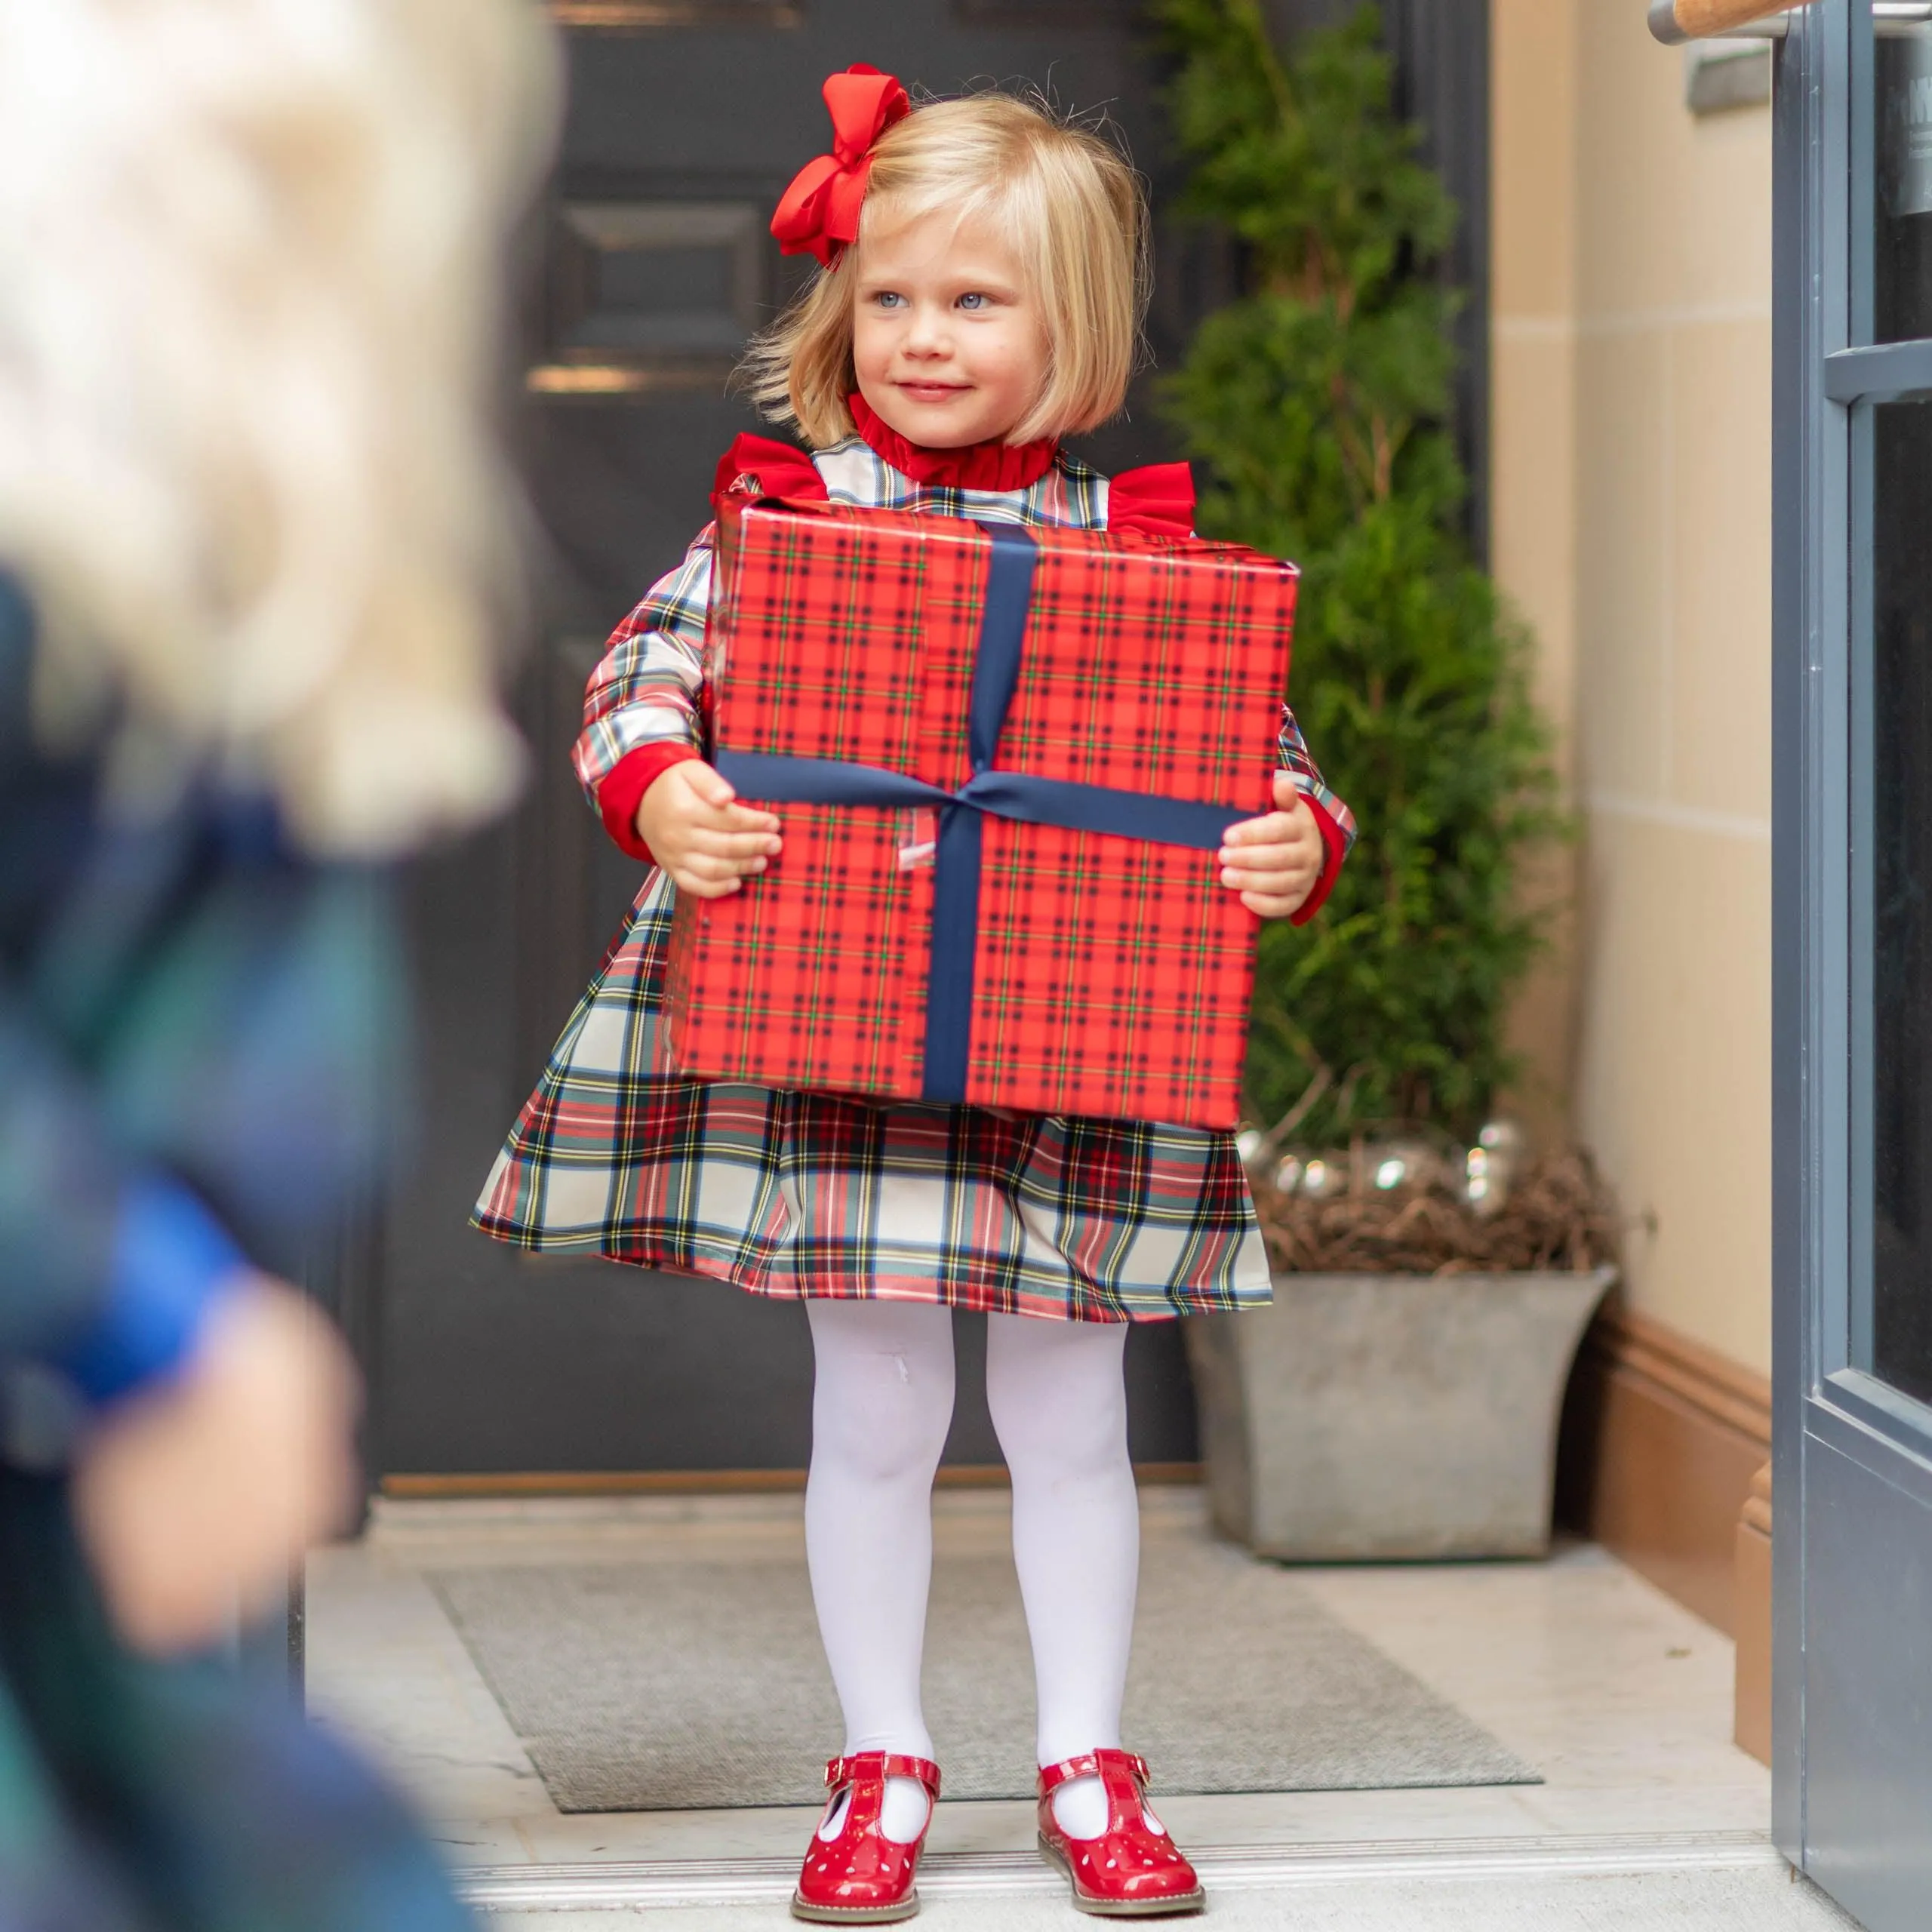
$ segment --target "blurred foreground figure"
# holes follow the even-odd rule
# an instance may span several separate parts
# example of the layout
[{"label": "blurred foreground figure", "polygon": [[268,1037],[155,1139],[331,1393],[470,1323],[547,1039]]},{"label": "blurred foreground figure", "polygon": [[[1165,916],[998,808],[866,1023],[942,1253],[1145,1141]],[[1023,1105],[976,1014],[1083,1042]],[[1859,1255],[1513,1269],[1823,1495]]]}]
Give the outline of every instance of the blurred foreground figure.
[{"label": "blurred foreground figure", "polygon": [[423,1932],[464,1923],[428,1847],[359,1765],[219,1661],[238,1611],[269,1602],[301,1546],[340,1521],[353,1500],[354,1377],[334,1334],[281,1281],[390,1152],[406,1023],[382,862],[494,808],[515,782],[518,748],[493,695],[491,615],[515,534],[489,423],[502,244],[546,152],[552,115],[554,55],[529,0],[0,0],[0,1932]]}]

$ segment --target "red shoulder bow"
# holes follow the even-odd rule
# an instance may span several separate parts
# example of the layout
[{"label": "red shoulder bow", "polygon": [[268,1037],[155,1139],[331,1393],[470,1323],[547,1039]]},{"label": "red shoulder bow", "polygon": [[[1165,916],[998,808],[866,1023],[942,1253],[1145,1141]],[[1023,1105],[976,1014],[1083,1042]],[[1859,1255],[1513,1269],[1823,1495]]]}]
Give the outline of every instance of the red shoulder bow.
[{"label": "red shoulder bow", "polygon": [[1159,537],[1185,539],[1192,535],[1195,497],[1190,466],[1186,462],[1148,466],[1120,472],[1113,477],[1109,485],[1108,530],[1115,532],[1131,531]]},{"label": "red shoulder bow", "polygon": [[874,145],[884,131],[911,112],[906,89],[895,78],[861,63],[826,78],[822,91],[834,126],[833,152],[816,158],[800,171],[782,196],[770,227],[783,254],[809,253],[829,267],[844,247],[856,240]]},{"label": "red shoulder bow", "polygon": [[761,496],[795,500],[826,500],[828,491],[809,454],[795,446],[742,432],[718,464],[714,480],[714,504],[743,478],[755,481]]}]

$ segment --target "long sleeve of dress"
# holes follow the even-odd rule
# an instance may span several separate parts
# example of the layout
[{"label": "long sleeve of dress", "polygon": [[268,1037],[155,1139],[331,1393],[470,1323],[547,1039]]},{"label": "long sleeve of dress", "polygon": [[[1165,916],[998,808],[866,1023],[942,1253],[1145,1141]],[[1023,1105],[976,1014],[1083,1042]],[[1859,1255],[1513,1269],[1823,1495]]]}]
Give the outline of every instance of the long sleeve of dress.
[{"label": "long sleeve of dress", "polygon": [[656,583],[612,635],[586,690],[583,728],[574,749],[573,764],[586,793],[617,844],[648,863],[652,856],[634,829],[637,805],[650,786],[669,764],[701,755],[704,736],[702,712],[703,652],[714,552],[714,531],[709,528],[694,542],[681,564]]},{"label": "long sleeve of dress", "polygon": [[1303,798],[1315,817],[1325,848],[1323,866],[1309,898],[1292,917],[1292,924],[1305,924],[1318,914],[1332,892],[1343,863],[1355,839],[1357,829],[1354,817],[1343,799],[1327,785],[1312,755],[1292,709],[1284,703],[1278,746],[1278,766],[1293,774]]}]

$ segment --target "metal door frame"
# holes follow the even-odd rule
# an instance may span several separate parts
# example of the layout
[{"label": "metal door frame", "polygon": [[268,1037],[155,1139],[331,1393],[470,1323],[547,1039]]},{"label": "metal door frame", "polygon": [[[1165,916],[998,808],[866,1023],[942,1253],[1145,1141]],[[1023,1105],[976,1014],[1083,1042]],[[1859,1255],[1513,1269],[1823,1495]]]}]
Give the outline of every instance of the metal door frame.
[{"label": "metal door frame", "polygon": [[[1845,869],[1841,804],[1833,829],[1829,694],[1844,682],[1830,675],[1828,607],[1844,603],[1823,546],[1826,477],[1844,475],[1844,417],[1825,405],[1821,374],[1826,343],[1849,318],[1826,315],[1828,291],[1848,288],[1848,275],[1828,272],[1833,246],[1823,227],[1828,103],[1822,59],[1825,34],[1844,27],[1820,5],[1798,14],[1774,54],[1773,804],[1774,1834],[1780,1850],[1800,1869],[1805,1865],[1804,1651],[1804,1411],[1817,1380],[1813,1320],[1832,1241],[1824,1222],[1835,1189],[1826,1182],[1843,1124],[1818,1091],[1814,1069],[1832,1062],[1835,1020],[1841,1023],[1845,1002],[1833,997],[1833,968],[1843,961],[1827,945],[1825,911],[1834,876],[1842,887]],[[1841,178],[1836,206],[1847,206]]]},{"label": "metal door frame", "polygon": [[1814,1866],[1807,1799],[1808,1485],[1814,1455],[1829,1451],[1923,1509],[1932,1534],[1932,1412],[1853,1365],[1869,1338],[1852,1333],[1869,1169],[1853,1091],[1871,1021],[1870,986],[1854,980],[1870,950],[1871,905],[1853,864],[1854,838],[1870,821],[1869,763],[1853,755],[1869,720],[1854,712],[1857,654],[1869,649],[1872,566],[1867,502],[1860,500],[1854,474],[1877,403],[1932,396],[1932,341],[1860,346],[1870,337],[1871,42],[1863,0],[1816,0],[1796,13],[1778,50],[1775,100],[1773,1029],[1774,1835],[1782,1852],[1802,1869]]}]

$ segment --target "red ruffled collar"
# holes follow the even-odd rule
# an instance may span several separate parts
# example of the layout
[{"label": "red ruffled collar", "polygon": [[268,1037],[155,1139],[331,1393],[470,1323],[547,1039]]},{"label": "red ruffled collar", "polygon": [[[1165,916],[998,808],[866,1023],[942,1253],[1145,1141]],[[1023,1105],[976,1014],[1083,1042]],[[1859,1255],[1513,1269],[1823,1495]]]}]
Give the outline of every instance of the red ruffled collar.
[{"label": "red ruffled collar", "polygon": [[1019,445],[990,441],[955,449],[931,449],[915,445],[886,424],[856,391],[848,400],[859,435],[876,454],[896,469],[921,485],[1006,491],[1028,488],[1051,468],[1060,446],[1056,438],[1046,438]]}]

